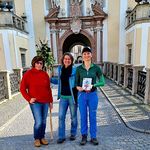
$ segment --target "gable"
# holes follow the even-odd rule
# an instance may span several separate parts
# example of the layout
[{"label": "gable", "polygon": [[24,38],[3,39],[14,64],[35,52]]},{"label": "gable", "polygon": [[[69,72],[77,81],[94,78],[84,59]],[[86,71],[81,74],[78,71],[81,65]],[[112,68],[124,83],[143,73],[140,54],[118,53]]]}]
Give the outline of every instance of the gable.
[{"label": "gable", "polygon": [[107,15],[102,9],[99,3],[95,2],[94,6],[92,3],[92,9],[95,16],[107,16]]}]

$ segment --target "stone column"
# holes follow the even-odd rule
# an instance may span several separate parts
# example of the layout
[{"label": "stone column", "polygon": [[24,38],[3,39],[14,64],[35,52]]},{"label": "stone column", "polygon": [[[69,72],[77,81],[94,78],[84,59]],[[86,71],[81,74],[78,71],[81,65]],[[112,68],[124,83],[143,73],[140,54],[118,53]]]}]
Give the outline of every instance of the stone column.
[{"label": "stone column", "polygon": [[110,63],[110,79],[112,79],[113,71],[112,73],[113,68],[112,70],[113,66],[113,63]]},{"label": "stone column", "polygon": [[100,62],[103,62],[103,26],[101,26],[100,33]]},{"label": "stone column", "polygon": [[54,53],[53,42],[53,35],[51,31],[51,28],[50,30],[50,40],[52,52]]},{"label": "stone column", "polygon": [[106,62],[106,74],[107,78],[109,75],[108,70],[109,70],[108,66],[109,68],[109,62]]},{"label": "stone column", "polygon": [[124,65],[124,83],[123,87],[126,88],[128,84],[128,68],[131,68],[133,66],[131,64],[128,64]]},{"label": "stone column", "polygon": [[117,63],[113,63],[113,67],[114,65],[113,70],[113,80],[116,81],[116,69]]},{"label": "stone column", "polygon": [[132,90],[132,95],[135,95],[137,92],[138,78],[138,71],[142,71],[144,67],[145,66],[135,66],[131,67],[133,68],[133,77]]},{"label": "stone column", "polygon": [[112,68],[112,63],[110,61],[109,66],[109,77],[111,80]]},{"label": "stone column", "polygon": [[117,84],[120,84],[121,78],[121,67],[125,65],[123,64],[118,64],[118,77]]},{"label": "stone column", "polygon": [[92,61],[97,62],[97,29],[95,29],[93,30],[94,34],[94,38],[95,44],[95,49],[92,49],[95,51],[92,53],[93,59],[94,60]]},{"label": "stone column", "polygon": [[104,62],[103,71],[103,72],[106,77],[107,71],[107,62]]},{"label": "stone column", "polygon": [[146,68],[146,73],[147,71],[146,76],[146,83],[145,94],[144,103],[149,104],[150,102],[150,68]]},{"label": "stone column", "polygon": [[110,62],[108,62],[107,65],[107,77],[110,78]]}]

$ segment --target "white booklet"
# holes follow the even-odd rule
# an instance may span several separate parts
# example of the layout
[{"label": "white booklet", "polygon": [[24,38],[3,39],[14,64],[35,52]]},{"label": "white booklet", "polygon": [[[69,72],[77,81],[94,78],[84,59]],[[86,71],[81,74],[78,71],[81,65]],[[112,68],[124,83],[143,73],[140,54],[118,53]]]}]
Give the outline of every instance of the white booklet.
[{"label": "white booklet", "polygon": [[91,90],[92,86],[92,78],[83,78],[82,86],[83,90],[84,90],[88,91]]}]

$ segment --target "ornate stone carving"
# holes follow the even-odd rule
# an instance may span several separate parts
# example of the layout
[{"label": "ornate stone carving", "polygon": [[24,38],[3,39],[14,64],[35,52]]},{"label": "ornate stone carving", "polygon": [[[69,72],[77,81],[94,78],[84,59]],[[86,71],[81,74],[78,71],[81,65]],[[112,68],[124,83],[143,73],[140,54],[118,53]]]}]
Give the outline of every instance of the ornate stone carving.
[{"label": "ornate stone carving", "polygon": [[70,15],[71,17],[80,16],[81,16],[81,12],[80,5],[79,3],[74,3],[70,5],[70,10],[71,8]]},{"label": "ornate stone carving", "polygon": [[75,17],[73,18],[72,19],[71,24],[70,24],[72,32],[76,34],[78,34],[80,32],[81,28],[81,23],[82,23],[80,19],[76,17]]}]

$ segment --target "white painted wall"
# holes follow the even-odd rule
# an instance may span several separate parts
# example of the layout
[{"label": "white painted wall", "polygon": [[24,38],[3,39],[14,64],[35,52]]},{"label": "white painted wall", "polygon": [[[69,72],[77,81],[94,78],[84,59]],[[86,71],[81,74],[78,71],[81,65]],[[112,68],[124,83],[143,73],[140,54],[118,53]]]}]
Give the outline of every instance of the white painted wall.
[{"label": "white painted wall", "polygon": [[5,60],[6,64],[6,70],[11,71],[12,71],[12,62],[10,52],[10,48],[9,44],[10,46],[9,41],[8,32],[10,31],[7,30],[3,30],[1,31],[2,35],[3,44],[5,57],[6,62]]},{"label": "white painted wall", "polygon": [[97,33],[97,62],[100,62],[100,43],[101,45],[100,40],[101,42],[100,35],[100,30],[98,30]]},{"label": "white painted wall", "polygon": [[16,67],[19,67],[19,59],[18,61],[19,57],[18,51],[20,50],[17,49],[16,40],[16,32],[18,31],[12,31],[13,37],[14,47],[16,60]]},{"label": "white painted wall", "polygon": [[142,29],[142,40],[141,44],[142,42],[141,47],[140,64],[146,66],[147,66],[147,61],[146,57],[147,59],[148,49],[148,31],[149,29],[148,28],[150,27],[150,23],[144,23],[141,25]]},{"label": "white painted wall", "polygon": [[[48,44],[51,49],[51,44],[50,40],[51,42],[50,35],[49,23],[46,22],[45,24],[45,28],[47,28],[45,30],[46,34],[45,32],[46,41],[48,41]],[[47,16],[49,12],[50,11],[46,9],[46,1],[44,1],[44,12],[45,16]]]},{"label": "white painted wall", "polygon": [[125,63],[125,51],[126,47],[125,42],[126,38],[125,25],[126,25],[125,22],[126,19],[125,19],[127,7],[127,0],[120,0],[120,17],[119,28],[120,26],[119,31],[119,63],[122,64],[120,63]]},{"label": "white painted wall", "polygon": [[86,16],[87,15],[86,12],[87,7],[86,2],[86,0],[83,0],[83,16]]},{"label": "white painted wall", "polygon": [[[103,22],[103,61],[108,61],[108,40],[107,42],[108,36],[108,27],[107,29],[108,25],[107,26],[108,22],[108,19],[105,19]],[[105,7],[103,9],[106,14],[108,11],[108,0],[106,0],[105,3]]]},{"label": "white painted wall", "polygon": [[32,0],[25,0],[25,9],[27,17],[28,22],[27,23],[27,29],[29,33],[29,43],[30,51],[29,49],[30,53],[30,61],[36,54],[36,49],[35,45],[36,45],[35,41],[34,26],[33,20],[32,9]]}]

